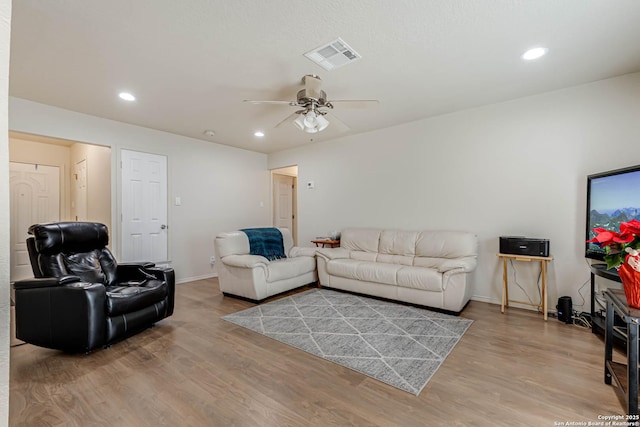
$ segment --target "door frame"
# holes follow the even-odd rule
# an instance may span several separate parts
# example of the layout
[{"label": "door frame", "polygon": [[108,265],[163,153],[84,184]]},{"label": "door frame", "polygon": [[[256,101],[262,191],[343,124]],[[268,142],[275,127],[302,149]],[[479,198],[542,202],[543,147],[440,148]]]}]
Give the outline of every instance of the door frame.
[{"label": "door frame", "polygon": [[275,202],[274,198],[275,188],[275,179],[274,175],[285,175],[290,176],[293,178],[292,211],[293,218],[292,223],[292,235],[294,246],[297,245],[298,229],[298,165],[293,165],[291,166],[278,168],[270,170],[271,174],[270,178],[271,194],[270,193],[271,200],[271,204],[274,208],[271,209],[271,224],[275,224]]}]

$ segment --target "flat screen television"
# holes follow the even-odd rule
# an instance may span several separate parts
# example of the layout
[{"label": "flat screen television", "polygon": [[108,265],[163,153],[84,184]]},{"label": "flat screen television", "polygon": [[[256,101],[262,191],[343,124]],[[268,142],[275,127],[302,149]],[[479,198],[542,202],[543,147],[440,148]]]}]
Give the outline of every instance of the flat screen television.
[{"label": "flat screen television", "polygon": [[[592,229],[598,227],[610,230],[619,231],[620,223],[635,219],[640,220],[640,165],[591,175],[587,177],[586,241],[596,236]],[[606,253],[604,248],[592,243],[585,243],[585,257],[599,260],[603,260]]]}]

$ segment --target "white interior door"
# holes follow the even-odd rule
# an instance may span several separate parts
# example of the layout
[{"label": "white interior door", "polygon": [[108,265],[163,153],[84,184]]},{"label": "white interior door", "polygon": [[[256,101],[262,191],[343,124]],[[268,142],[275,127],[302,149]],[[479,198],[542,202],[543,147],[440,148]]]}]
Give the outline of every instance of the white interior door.
[{"label": "white interior door", "polygon": [[274,202],[274,227],[287,228],[293,233],[293,187],[294,177],[277,174],[273,174]]},{"label": "white interior door", "polygon": [[73,202],[73,207],[75,214],[75,221],[88,221],[88,206],[87,199],[88,201],[87,186],[87,170],[86,159],[84,159],[74,165],[74,175],[73,183],[75,191],[75,196]]},{"label": "white interior door", "polygon": [[10,162],[10,238],[11,242],[10,281],[33,277],[32,271],[26,246],[26,241],[28,228],[33,224],[60,221],[60,172],[58,167],[22,163]]},{"label": "white interior door", "polygon": [[122,190],[121,194],[122,218],[121,260],[125,262],[140,261],[163,262],[168,261],[167,200],[167,156],[138,152],[127,150],[121,150],[121,174]]}]

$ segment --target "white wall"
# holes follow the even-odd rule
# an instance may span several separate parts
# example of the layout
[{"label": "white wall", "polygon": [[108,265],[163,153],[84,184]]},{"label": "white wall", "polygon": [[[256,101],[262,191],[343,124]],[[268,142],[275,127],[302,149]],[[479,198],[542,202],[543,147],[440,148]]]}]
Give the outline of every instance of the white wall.
[{"label": "white wall", "polygon": [[[549,239],[553,258],[549,274],[549,307],[554,309],[558,296],[571,295],[575,306],[583,302],[577,291],[589,278],[589,270],[584,258],[586,175],[640,163],[640,73],[446,115],[329,142],[314,144],[269,155],[269,169],[297,164],[299,176],[298,222],[300,243],[333,230],[353,226],[369,226],[405,229],[460,229],[477,232],[480,242],[479,265],[476,273],[474,299],[499,303],[502,278],[496,255],[499,235],[522,235]],[[538,299],[536,283],[539,265],[517,263],[518,281],[534,301]],[[516,285],[510,287],[510,298],[527,300]],[[588,283],[580,292],[587,300],[583,310],[590,310]],[[305,183],[315,180],[315,189],[307,189]]]},{"label": "white wall", "polygon": [[[70,146],[70,201],[76,201],[76,187],[74,184],[74,168],[76,164],[84,160],[86,165],[87,197],[87,220],[103,223],[111,230],[111,164],[112,160],[111,149],[108,147],[81,143],[76,143]],[[70,202],[70,218],[75,220],[77,213],[75,203]]]},{"label": "white wall", "polygon": [[9,201],[9,163],[8,140],[8,85],[11,17],[11,0],[0,0],[0,426],[8,426],[9,378],[9,334],[10,317],[9,258],[10,242]]},{"label": "white wall", "polygon": [[[168,194],[171,203],[178,195],[181,199],[181,206],[169,205],[169,254],[179,282],[211,276],[215,274],[209,263],[210,256],[214,255],[213,240],[219,232],[251,226],[264,226],[270,224],[270,176],[266,166],[266,155],[113,121],[65,110],[13,97],[9,99],[9,128],[15,131],[107,146],[111,147],[113,153],[111,175],[112,191],[112,242],[116,240],[120,231],[119,222],[115,220],[119,211],[119,158],[121,149],[135,150],[168,156]],[[119,245],[115,244],[113,248],[117,257]],[[264,207],[260,208],[260,202],[264,202]]]}]

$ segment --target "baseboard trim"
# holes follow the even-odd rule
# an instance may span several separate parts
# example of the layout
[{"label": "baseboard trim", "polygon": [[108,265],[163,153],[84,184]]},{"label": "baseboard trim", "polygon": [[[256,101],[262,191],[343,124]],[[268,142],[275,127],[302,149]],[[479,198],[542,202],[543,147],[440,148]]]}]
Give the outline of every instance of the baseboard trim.
[{"label": "baseboard trim", "polygon": [[[476,301],[483,302],[496,305],[501,305],[501,300],[494,299],[489,297],[474,295],[470,300]],[[510,302],[509,305],[510,307],[524,309],[532,311],[540,311],[537,307]],[[548,309],[549,312],[555,312],[555,306],[549,306]]]},{"label": "baseboard trim", "polygon": [[217,273],[210,273],[212,274],[208,274],[199,276],[190,277],[188,278],[184,278],[177,280],[176,279],[176,284],[180,284],[189,282],[194,281],[212,278],[218,277]]}]

